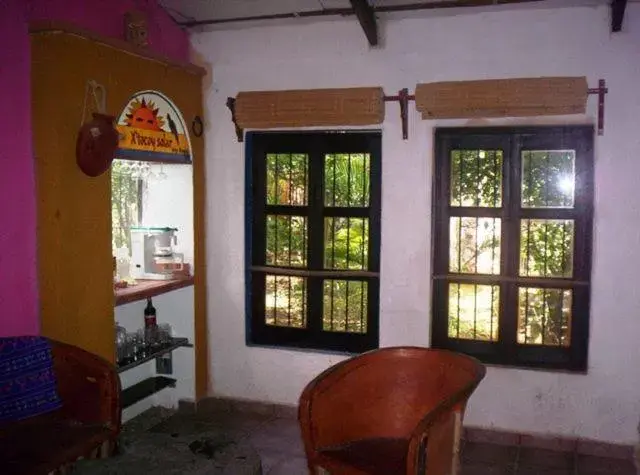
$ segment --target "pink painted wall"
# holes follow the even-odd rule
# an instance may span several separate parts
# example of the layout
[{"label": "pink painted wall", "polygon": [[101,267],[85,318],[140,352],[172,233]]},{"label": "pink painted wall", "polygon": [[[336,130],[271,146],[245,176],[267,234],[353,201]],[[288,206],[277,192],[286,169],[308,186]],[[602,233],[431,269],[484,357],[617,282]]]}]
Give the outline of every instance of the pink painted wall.
[{"label": "pink painted wall", "polygon": [[36,253],[36,204],[31,127],[30,52],[28,25],[30,21],[45,20],[62,20],[105,36],[122,38],[124,13],[133,8],[146,12],[148,20],[150,49],[174,59],[187,61],[189,56],[188,35],[177,26],[161,7],[153,0],[0,0],[0,94],[0,202],[0,336],[24,334],[37,334],[39,330],[39,314]]}]

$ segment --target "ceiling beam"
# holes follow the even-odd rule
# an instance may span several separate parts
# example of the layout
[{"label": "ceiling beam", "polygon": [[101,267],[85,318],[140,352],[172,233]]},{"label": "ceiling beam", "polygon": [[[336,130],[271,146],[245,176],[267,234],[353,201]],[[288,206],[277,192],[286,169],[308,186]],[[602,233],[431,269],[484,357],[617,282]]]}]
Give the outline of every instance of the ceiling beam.
[{"label": "ceiling beam", "polygon": [[[177,22],[179,25],[188,28],[201,26],[270,20],[277,20],[335,16],[349,16],[355,14],[354,8],[325,8],[327,9],[306,11],[281,13],[261,15],[186,21]],[[374,13],[387,13],[426,10],[430,10],[471,7],[481,7],[533,3],[545,1],[546,0],[441,0],[436,2],[422,3],[409,3],[405,4],[370,7]]]},{"label": "ceiling beam", "polygon": [[624,18],[627,0],[612,0],[611,5],[611,28],[612,32],[619,32],[621,31]]},{"label": "ceiling beam", "polygon": [[373,7],[369,5],[368,0],[350,0],[354,12],[365,34],[370,45],[374,46],[378,45],[378,31],[375,13]]}]

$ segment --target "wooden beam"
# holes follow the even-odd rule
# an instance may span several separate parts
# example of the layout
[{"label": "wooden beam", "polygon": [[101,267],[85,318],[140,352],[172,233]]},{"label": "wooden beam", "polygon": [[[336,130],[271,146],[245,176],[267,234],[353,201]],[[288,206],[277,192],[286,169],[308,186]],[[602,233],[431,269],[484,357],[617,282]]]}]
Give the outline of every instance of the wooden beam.
[{"label": "wooden beam", "polygon": [[612,0],[611,5],[611,28],[612,32],[620,32],[622,28],[626,6],[627,4],[627,0]]},{"label": "wooden beam", "polygon": [[374,9],[368,2],[368,0],[350,0],[352,7],[365,34],[370,45],[375,47],[378,43],[378,35],[377,26]]}]

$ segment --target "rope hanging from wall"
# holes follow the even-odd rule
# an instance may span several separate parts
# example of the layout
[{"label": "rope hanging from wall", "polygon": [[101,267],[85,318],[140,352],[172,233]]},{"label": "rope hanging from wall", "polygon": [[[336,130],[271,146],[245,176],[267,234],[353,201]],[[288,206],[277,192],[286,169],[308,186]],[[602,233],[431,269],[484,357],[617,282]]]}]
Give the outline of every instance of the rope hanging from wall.
[{"label": "rope hanging from wall", "polygon": [[243,142],[243,129],[293,128],[315,126],[342,126],[373,125],[383,123],[385,110],[384,102],[399,102],[403,139],[408,139],[408,102],[414,99],[417,109],[425,120],[435,119],[517,117],[581,114],[585,114],[588,95],[597,94],[599,98],[598,109],[598,134],[602,136],[604,117],[604,95],[608,92],[604,80],[600,80],[598,88],[588,89],[586,77],[544,77],[540,78],[528,78],[427,83],[417,85],[415,95],[410,95],[407,88],[400,90],[396,96],[385,96],[381,87],[333,89],[240,92],[236,98],[228,98],[227,106],[231,111],[236,130],[238,141]]}]

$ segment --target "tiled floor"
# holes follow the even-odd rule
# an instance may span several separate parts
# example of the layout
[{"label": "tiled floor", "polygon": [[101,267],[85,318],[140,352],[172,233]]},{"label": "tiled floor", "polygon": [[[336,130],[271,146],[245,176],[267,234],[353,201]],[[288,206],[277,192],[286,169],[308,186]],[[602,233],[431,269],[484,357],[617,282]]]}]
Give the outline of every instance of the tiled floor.
[{"label": "tiled floor", "polygon": [[[203,430],[214,425],[218,428],[222,427],[236,439],[250,442],[261,455],[264,475],[308,475],[302,442],[296,418],[278,416],[267,413],[232,413],[224,411],[214,413],[191,415],[182,415],[177,418],[173,417],[153,429],[168,432],[189,428],[195,430]],[[554,475],[637,475],[631,461],[604,458],[525,447],[512,447],[481,443],[466,443],[463,448],[462,461],[462,475],[504,475],[508,474],[523,475],[549,474]]]}]

